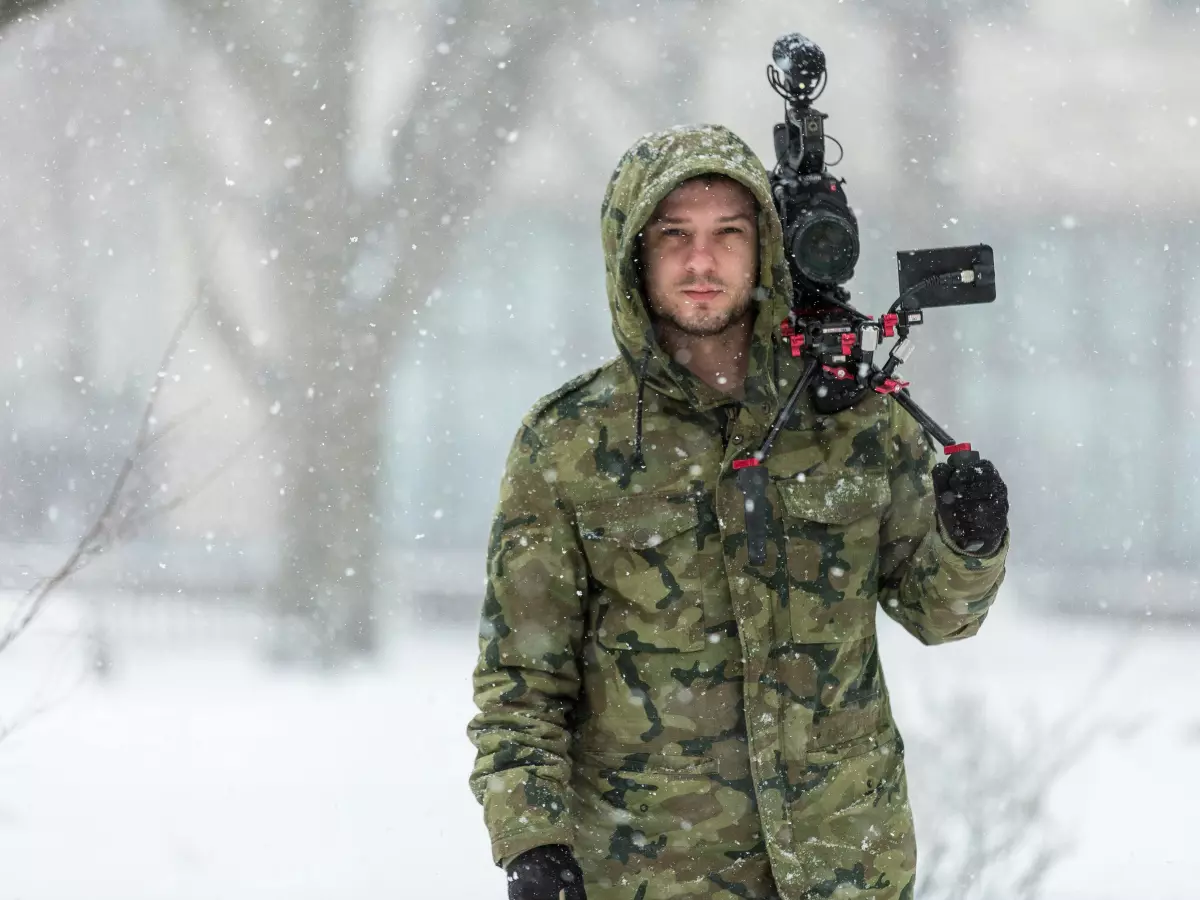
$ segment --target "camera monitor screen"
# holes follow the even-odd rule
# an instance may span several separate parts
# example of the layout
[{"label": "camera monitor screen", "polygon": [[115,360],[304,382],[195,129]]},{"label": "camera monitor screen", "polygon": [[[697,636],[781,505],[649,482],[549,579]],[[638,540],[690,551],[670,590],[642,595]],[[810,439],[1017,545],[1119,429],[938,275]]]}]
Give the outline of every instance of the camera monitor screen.
[{"label": "camera monitor screen", "polygon": [[928,278],[941,275],[963,274],[960,279],[942,281],[922,289],[914,297],[920,308],[986,303],[996,300],[996,292],[993,250],[988,244],[897,252],[900,294]]}]

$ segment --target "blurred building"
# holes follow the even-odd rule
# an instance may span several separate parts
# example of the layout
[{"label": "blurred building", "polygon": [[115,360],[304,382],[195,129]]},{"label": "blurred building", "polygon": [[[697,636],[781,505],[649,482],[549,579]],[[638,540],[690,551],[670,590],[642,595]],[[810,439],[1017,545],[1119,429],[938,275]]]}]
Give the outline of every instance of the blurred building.
[{"label": "blurred building", "polygon": [[[397,598],[427,589],[476,594],[499,473],[520,417],[537,397],[612,355],[597,219],[603,189],[620,153],[641,133],[683,121],[720,121],[733,127],[771,164],[771,128],[783,109],[763,75],[774,38],[797,28],[819,42],[829,58],[830,87],[817,104],[846,153],[840,167],[863,227],[863,257],[852,288],[865,311],[881,311],[895,297],[894,251],[984,241],[997,249],[1000,297],[994,307],[939,311],[909,368],[915,396],[952,431],[995,459],[1010,482],[1014,501],[1014,578],[1032,600],[1091,606],[1185,610],[1198,591],[1190,547],[1199,522],[1191,331],[1200,309],[1196,221],[1200,199],[1197,13],[1187,4],[1150,0],[1102,5],[1042,0],[957,4],[951,17],[884,0],[829,4],[798,17],[794,3],[665,3],[656,13],[632,3],[589,43],[557,49],[537,93],[530,127],[514,136],[514,164],[481,211],[447,283],[418,304],[391,383],[387,523]],[[10,328],[0,335],[0,385],[6,453],[0,528],[10,540],[64,540],[86,517],[134,425],[162,345],[198,287],[212,248],[198,248],[181,198],[198,153],[226,153],[229,202],[260,203],[281,160],[256,160],[254,136],[229,126],[239,101],[203,81],[181,88],[166,57],[184,52],[154,0],[124,0],[115,26],[96,3],[19,33],[0,47],[9,77],[0,93],[11,127],[0,132],[0,201],[6,209],[0,279]],[[254,451],[197,500],[149,533],[152,541],[228,554],[214,575],[268,568],[279,509],[271,454]],[[246,392],[216,341],[197,324],[163,409],[169,417],[207,399],[209,417],[188,441],[172,441],[157,470],[195,474],[273,415]],[[363,91],[363,114],[377,116],[415,76],[403,48],[419,38],[392,26],[381,3],[366,46],[375,78]],[[275,339],[261,312],[270,259],[241,244],[235,229],[220,256],[233,298],[261,344]],[[381,141],[366,128],[358,164],[368,181],[379,165]],[[188,146],[181,107],[200,119],[210,138],[202,150]],[[681,75],[671,61],[681,46],[698,52],[696,69]],[[680,99],[664,108],[644,101],[665,91]]]}]

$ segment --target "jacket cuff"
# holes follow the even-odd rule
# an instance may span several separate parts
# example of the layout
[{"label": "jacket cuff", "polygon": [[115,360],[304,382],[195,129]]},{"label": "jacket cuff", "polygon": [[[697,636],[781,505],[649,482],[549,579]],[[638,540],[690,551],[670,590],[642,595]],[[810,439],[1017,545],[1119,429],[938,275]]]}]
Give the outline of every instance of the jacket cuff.
[{"label": "jacket cuff", "polygon": [[492,850],[493,858],[497,866],[506,869],[517,856],[535,847],[558,844],[572,846],[574,842],[574,830],[570,825],[560,824],[546,829],[533,831],[525,830],[494,838],[492,842]]},{"label": "jacket cuff", "polygon": [[1010,540],[1010,531],[1006,528],[998,547],[988,552],[970,552],[958,547],[948,535],[939,516],[935,514],[936,532],[937,537],[935,543],[937,556],[943,564],[948,564],[964,573],[988,570],[1003,567],[1007,556]]}]

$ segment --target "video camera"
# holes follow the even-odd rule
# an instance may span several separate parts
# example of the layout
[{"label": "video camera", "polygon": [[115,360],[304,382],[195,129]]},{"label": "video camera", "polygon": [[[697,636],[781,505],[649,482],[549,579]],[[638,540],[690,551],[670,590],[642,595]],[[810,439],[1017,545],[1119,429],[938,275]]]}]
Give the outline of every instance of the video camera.
[{"label": "video camera", "polygon": [[[774,136],[777,164],[769,175],[773,198],[780,216],[793,285],[791,309],[781,328],[793,355],[806,361],[805,369],[758,449],[733,463],[739,486],[746,498],[748,552],[752,563],[761,564],[766,558],[765,492],[768,478],[763,462],[801,395],[812,386],[816,410],[826,414],[848,409],[872,391],[893,396],[944,449],[950,466],[957,471],[980,460],[968,443],[958,443],[915,403],[895,371],[911,354],[910,328],[923,322],[925,308],[992,302],[996,297],[993,249],[985,244],[897,253],[900,295],[879,321],[852,308],[849,292],[840,286],[852,277],[860,250],[857,221],[844,190],[845,180],[832,177],[825,162],[825,115],[811,106],[828,83],[825,55],[815,43],[797,32],[778,38],[773,49],[774,65],[767,68],[768,83],[785,99],[785,120],[775,126]],[[896,339],[882,368],[874,363],[874,355],[883,341]]]},{"label": "video camera", "polygon": [[[802,390],[814,387],[814,404],[822,413],[833,413],[856,404],[870,391],[893,395],[949,453],[970,452],[970,446],[956,442],[912,400],[895,370],[911,355],[910,329],[924,321],[924,308],[994,302],[996,295],[993,249],[985,244],[897,253],[900,295],[879,321],[851,307],[849,292],[841,286],[852,277],[860,250],[857,221],[844,190],[845,180],[831,176],[826,163],[825,115],[811,106],[827,86],[826,56],[816,43],[796,32],[777,39],[767,74],[770,85],[785,101],[785,120],[775,125],[774,140],[777,162],[770,175],[772,193],[781,220],[794,289],[791,311],[781,328],[794,356],[806,359],[811,364],[793,392],[777,425],[781,428]],[[882,368],[875,364],[874,355],[883,341],[896,339]],[[744,465],[754,465],[768,453],[778,428],[773,429],[766,444]]]}]

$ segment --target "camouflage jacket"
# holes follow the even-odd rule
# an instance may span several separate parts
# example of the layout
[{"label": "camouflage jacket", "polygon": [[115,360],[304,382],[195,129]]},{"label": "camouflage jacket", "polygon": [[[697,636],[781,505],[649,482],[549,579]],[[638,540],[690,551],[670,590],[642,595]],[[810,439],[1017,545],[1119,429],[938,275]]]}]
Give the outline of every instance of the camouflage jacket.
[{"label": "camouflage jacket", "polygon": [[[544,843],[570,844],[582,864],[589,900],[657,900],[661,898],[912,898],[915,844],[903,765],[903,746],[891,714],[874,632],[876,604],[919,639],[930,644],[971,636],[979,628],[1002,580],[1008,537],[997,554],[981,559],[952,547],[937,521],[931,494],[932,444],[905,410],[878,393],[837,415],[819,415],[807,398],[799,403],[767,458],[770,530],[765,564],[752,566],[747,555],[743,496],[734,481],[731,462],[759,444],[800,370],[779,333],[791,290],[779,224],[762,164],[742,141],[722,127],[677,128],[643,138],[622,158],[606,193],[601,213],[608,295],[620,357],[542,399],[526,417],[509,456],[491,539],[474,695],[480,711],[468,728],[478,753],[470,784],[482,805],[497,863]],[[758,199],[761,266],[752,357],[741,403],[707,387],[657,347],[631,259],[635,237],[661,199],[686,178],[705,172],[726,173],[746,185]],[[644,365],[644,469],[634,465],[635,406]]]}]

